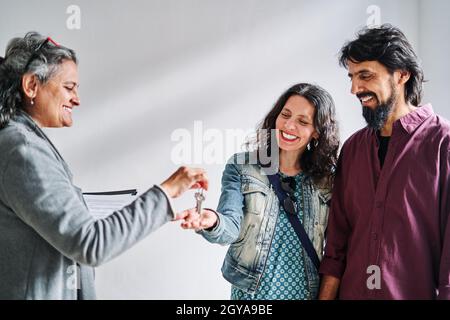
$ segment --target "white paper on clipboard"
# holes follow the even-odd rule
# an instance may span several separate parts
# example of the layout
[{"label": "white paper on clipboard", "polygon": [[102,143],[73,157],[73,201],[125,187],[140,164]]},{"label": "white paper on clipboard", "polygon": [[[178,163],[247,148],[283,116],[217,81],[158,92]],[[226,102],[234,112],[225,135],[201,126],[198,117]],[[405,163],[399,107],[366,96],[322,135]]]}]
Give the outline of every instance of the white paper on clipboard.
[{"label": "white paper on clipboard", "polygon": [[135,200],[137,196],[137,189],[131,189],[129,190],[125,190],[102,192],[89,192],[83,193],[83,196],[90,212],[96,220],[105,218],[112,214],[113,212],[118,210],[129,204]]}]

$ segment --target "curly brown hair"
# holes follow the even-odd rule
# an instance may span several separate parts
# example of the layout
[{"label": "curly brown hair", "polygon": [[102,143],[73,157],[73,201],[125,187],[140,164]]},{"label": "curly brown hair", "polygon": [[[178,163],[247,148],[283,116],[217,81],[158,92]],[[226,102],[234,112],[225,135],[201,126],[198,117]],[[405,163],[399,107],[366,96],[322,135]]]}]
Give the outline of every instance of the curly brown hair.
[{"label": "curly brown hair", "polygon": [[305,83],[300,83],[293,86],[283,93],[258,127],[257,143],[257,147],[269,150],[272,142],[271,134],[258,134],[261,132],[270,132],[271,129],[275,129],[276,120],[289,98],[294,95],[298,95],[303,97],[309,101],[315,109],[314,122],[315,128],[319,135],[316,143],[311,143],[310,150],[306,149],[300,157],[299,162],[303,172],[317,182],[330,179],[333,177],[337,161],[339,145],[339,133],[334,102],[330,94],[324,89],[317,85]]}]

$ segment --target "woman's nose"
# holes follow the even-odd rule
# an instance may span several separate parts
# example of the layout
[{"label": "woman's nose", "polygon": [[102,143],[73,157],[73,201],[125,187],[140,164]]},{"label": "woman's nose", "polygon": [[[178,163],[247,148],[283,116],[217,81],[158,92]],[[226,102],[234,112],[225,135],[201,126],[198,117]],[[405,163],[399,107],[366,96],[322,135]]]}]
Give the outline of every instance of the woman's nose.
[{"label": "woman's nose", "polygon": [[74,105],[79,106],[80,104],[80,100],[78,96],[79,95],[75,95],[71,100],[71,101]]},{"label": "woman's nose", "polygon": [[284,126],[287,129],[295,129],[295,121],[292,119],[287,119]]}]

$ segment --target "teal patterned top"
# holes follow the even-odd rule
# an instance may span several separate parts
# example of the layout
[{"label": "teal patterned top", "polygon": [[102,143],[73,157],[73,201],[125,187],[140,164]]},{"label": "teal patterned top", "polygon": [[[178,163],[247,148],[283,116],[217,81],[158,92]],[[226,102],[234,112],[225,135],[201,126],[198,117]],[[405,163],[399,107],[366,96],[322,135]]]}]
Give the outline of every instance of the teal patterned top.
[{"label": "teal patterned top", "polygon": [[[287,214],[280,204],[280,210],[274,234],[265,269],[256,292],[252,295],[232,285],[231,296],[231,300],[301,300],[310,299],[304,263],[304,252],[300,241],[288,219]],[[303,173],[299,173],[295,178],[296,184],[294,193],[297,204],[299,218],[303,224],[304,211],[302,197],[302,188],[304,177]],[[287,177],[283,173],[279,173],[283,177]]]}]

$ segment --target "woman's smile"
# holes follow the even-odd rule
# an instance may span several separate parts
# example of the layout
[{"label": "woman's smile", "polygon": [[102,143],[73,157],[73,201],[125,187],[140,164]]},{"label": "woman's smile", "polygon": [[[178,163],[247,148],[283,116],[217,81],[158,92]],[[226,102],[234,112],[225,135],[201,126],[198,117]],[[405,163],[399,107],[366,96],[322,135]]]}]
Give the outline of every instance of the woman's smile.
[{"label": "woman's smile", "polygon": [[300,138],[297,136],[290,133],[288,133],[285,131],[280,130],[280,135],[283,140],[288,143],[290,143],[298,141]]}]

